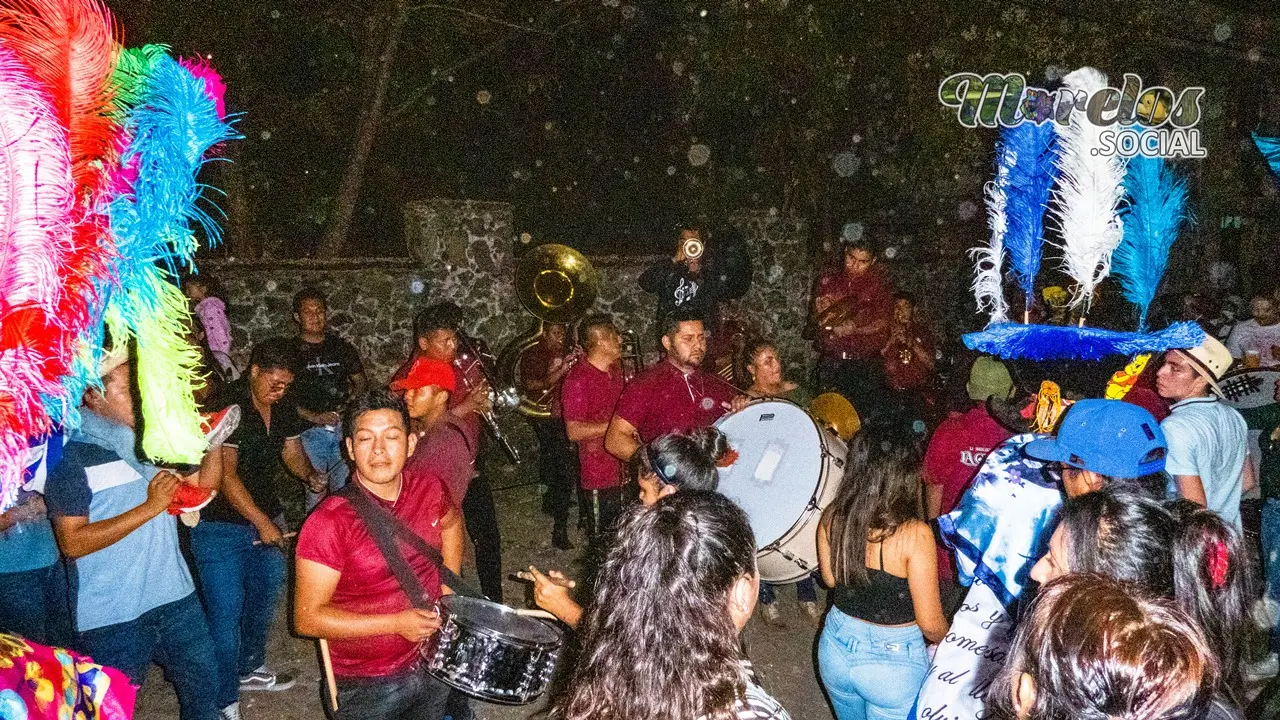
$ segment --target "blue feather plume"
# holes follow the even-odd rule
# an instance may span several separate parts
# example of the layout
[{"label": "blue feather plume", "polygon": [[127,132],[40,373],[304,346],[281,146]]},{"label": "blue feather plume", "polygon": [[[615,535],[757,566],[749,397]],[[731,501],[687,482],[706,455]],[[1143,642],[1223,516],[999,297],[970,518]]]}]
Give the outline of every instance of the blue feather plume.
[{"label": "blue feather plume", "polygon": [[1026,308],[1033,304],[1035,279],[1041,264],[1044,239],[1044,219],[1051,192],[1058,175],[1057,164],[1058,151],[1057,136],[1052,123],[1023,122],[1002,132],[999,155],[1001,164],[1008,170],[1005,211],[1008,223],[1004,244],[1014,276],[1026,299]]},{"label": "blue feather plume", "polygon": [[1136,156],[1128,165],[1124,184],[1128,197],[1127,209],[1123,212],[1123,238],[1112,257],[1112,271],[1119,278],[1126,298],[1135,304],[1139,311],[1138,332],[1146,331],[1148,312],[1166,268],[1171,248],[1177,238],[1184,213],[1187,191],[1186,181],[1162,158]]},{"label": "blue feather plume", "polygon": [[110,201],[108,211],[119,256],[115,269],[117,285],[110,289],[105,311],[108,324],[125,332],[112,334],[117,343],[131,336],[137,339],[137,367],[142,413],[154,431],[143,434],[142,449],[154,458],[197,463],[205,447],[190,389],[198,384],[198,353],[186,340],[187,303],[174,284],[179,268],[192,270],[197,244],[194,226],[200,226],[211,246],[221,237],[215,220],[199,205],[205,187],[196,179],[209,151],[215,145],[237,137],[230,125],[219,117],[215,100],[207,93],[205,82],[166,54],[156,59],[136,105],[127,114],[124,127],[131,140],[121,159],[123,167],[137,166],[137,174],[127,190]]},{"label": "blue feather plume", "polygon": [[1162,352],[1169,349],[1192,348],[1204,341],[1205,333],[1196,323],[1180,321],[1157,333],[1121,332],[1089,327],[1046,325],[1029,325],[1017,323],[992,324],[982,331],[963,335],[963,341],[969,349],[1009,359],[1047,360],[1064,359],[1096,360],[1113,355],[1130,356],[1146,352]]},{"label": "blue feather plume", "polygon": [[1252,134],[1256,145],[1262,153],[1267,161],[1273,173],[1280,177],[1280,137],[1262,137],[1255,130]]}]

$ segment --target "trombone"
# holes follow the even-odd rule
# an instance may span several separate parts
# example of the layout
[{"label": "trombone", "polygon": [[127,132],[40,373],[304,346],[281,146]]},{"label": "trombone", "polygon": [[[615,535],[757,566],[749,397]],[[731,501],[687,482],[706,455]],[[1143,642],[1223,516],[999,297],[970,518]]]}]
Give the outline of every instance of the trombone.
[{"label": "trombone", "polygon": [[495,385],[488,364],[493,361],[492,355],[482,351],[473,340],[461,332],[457,332],[459,351],[453,363],[459,368],[463,384],[468,392],[474,389],[475,385],[472,379],[473,372],[478,373],[489,388],[489,408],[478,412],[479,417],[490,435],[499,445],[513,463],[521,463],[521,458],[519,452],[506,436],[497,421],[495,410],[506,411],[519,404],[520,399],[515,387]]}]

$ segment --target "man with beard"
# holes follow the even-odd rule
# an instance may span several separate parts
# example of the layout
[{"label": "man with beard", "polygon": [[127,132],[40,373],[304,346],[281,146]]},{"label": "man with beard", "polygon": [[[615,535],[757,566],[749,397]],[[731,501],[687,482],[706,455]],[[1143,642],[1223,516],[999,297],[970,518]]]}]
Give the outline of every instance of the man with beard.
[{"label": "man with beard", "polygon": [[663,435],[712,425],[729,410],[738,411],[750,401],[718,376],[703,371],[700,367],[705,355],[707,338],[702,319],[676,312],[665,321],[661,342],[667,354],[664,360],[636,376],[622,392],[605,436],[605,446],[608,452],[624,462],[629,461],[643,444]]}]

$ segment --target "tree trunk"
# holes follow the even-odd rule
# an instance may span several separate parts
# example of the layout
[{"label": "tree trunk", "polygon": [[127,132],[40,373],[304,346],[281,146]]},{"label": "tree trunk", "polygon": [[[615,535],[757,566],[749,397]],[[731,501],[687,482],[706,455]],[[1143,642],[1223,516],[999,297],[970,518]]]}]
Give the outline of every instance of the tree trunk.
[{"label": "tree trunk", "polygon": [[384,115],[383,111],[390,82],[398,41],[410,11],[408,0],[395,0],[392,6],[386,34],[381,52],[377,57],[373,77],[373,86],[361,115],[354,148],[335,199],[332,216],[316,253],[317,257],[338,257],[344,249],[359,196],[370,154]]},{"label": "tree trunk", "polygon": [[225,209],[226,219],[224,230],[224,241],[227,254],[233,257],[255,259],[262,256],[262,246],[255,232],[245,173],[245,167],[237,162],[243,154],[235,150],[230,150],[229,163],[221,163],[220,176],[221,184],[226,193]]}]

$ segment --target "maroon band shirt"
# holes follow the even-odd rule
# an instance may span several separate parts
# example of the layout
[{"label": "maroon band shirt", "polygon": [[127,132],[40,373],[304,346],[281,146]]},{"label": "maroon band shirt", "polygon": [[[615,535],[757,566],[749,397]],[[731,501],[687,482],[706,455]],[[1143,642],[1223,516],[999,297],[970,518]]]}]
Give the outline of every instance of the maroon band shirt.
[{"label": "maroon band shirt", "polygon": [[440,420],[419,437],[413,453],[406,462],[405,473],[430,474],[442,479],[455,506],[460,507],[472,479],[477,475],[476,468],[479,434],[478,425],[454,417],[447,413]]},{"label": "maroon band shirt", "polygon": [[[584,359],[573,366],[564,377],[561,394],[565,422],[606,423],[610,421],[624,386],[620,367],[615,363],[606,371],[601,371]],[[584,490],[596,490],[620,486],[623,480],[623,464],[605,450],[604,436],[578,442],[581,484]]]},{"label": "maroon band shirt", "polygon": [[671,432],[681,432],[712,425],[727,412],[727,405],[738,392],[717,376],[698,369],[686,376],[669,361],[665,360],[636,376],[624,389],[618,402],[615,414],[630,423],[638,432],[642,443],[647,443],[656,438]]},{"label": "maroon band shirt", "polygon": [[886,324],[882,331],[869,334],[854,334],[838,337],[822,328],[818,329],[818,350],[824,357],[836,359],[858,359],[878,357],[889,337],[887,324],[892,315],[893,295],[891,283],[883,268],[874,265],[856,278],[851,278],[841,269],[826,272],[820,277],[816,294],[836,302],[852,296],[856,297],[856,308],[852,315],[853,323],[858,326],[868,326],[882,322]]},{"label": "maroon band shirt", "polygon": [[[411,604],[354,508],[344,496],[332,495],[321,502],[303,524],[297,542],[297,556],[337,570],[341,575],[331,600],[333,606],[349,612],[372,615],[396,613],[410,608]],[[397,634],[358,638],[329,640],[335,675],[342,677],[383,677],[406,670],[419,660],[418,645]],[[431,475],[405,472],[400,495],[393,504],[368,494],[431,545],[439,549],[442,543],[440,523],[452,506],[441,479]],[[401,542],[406,561],[433,598],[440,595],[440,580],[435,564]]]}]

